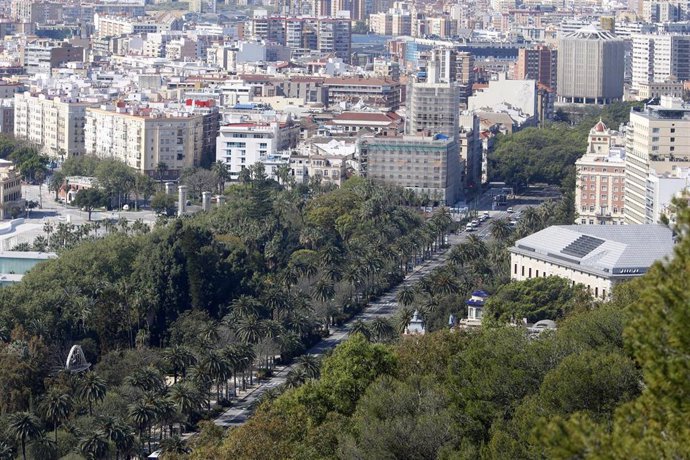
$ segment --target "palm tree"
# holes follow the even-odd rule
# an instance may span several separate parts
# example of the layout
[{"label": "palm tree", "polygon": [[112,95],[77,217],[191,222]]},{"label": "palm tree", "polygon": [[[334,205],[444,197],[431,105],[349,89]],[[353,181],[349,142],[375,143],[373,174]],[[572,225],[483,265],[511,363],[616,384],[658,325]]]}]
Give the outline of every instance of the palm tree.
[{"label": "palm tree", "polygon": [[211,166],[211,171],[216,175],[218,183],[217,182],[218,193],[221,194],[224,192],[225,182],[230,179],[230,174],[228,170],[227,166],[224,162],[220,161],[215,161]]},{"label": "palm tree", "polygon": [[374,340],[381,342],[389,340],[395,336],[395,331],[393,327],[387,319],[381,318],[375,318],[371,323],[370,327],[372,332],[372,336],[376,339]]},{"label": "palm tree", "polygon": [[404,334],[414,315],[414,310],[408,307],[404,307],[400,309],[396,318],[396,329],[399,334]]},{"label": "palm tree", "polygon": [[10,431],[15,438],[20,441],[23,460],[26,460],[26,442],[42,437],[42,432],[38,418],[34,415],[28,412],[17,412],[9,416],[9,427]]},{"label": "palm tree", "polygon": [[118,459],[121,452],[126,452],[130,450],[134,443],[134,438],[130,427],[122,422],[111,417],[106,417],[101,420],[99,429],[106,439],[113,442],[115,446],[116,459]]},{"label": "palm tree", "polygon": [[161,441],[160,446],[163,457],[167,457],[166,453],[167,454],[173,454],[174,456],[187,454],[192,451],[186,445],[185,441],[181,439],[179,435],[175,435]]},{"label": "palm tree", "polygon": [[58,424],[67,419],[72,409],[72,399],[70,395],[62,391],[58,388],[51,388],[44,400],[42,405],[45,418],[53,424],[54,436],[54,440],[57,444],[57,428]]},{"label": "palm tree", "polygon": [[173,347],[166,349],[163,353],[163,358],[168,367],[172,370],[174,379],[173,384],[177,383],[178,375],[185,376],[187,368],[195,363],[195,359],[194,355],[189,348],[181,345],[174,345]]},{"label": "palm tree", "polygon": [[369,327],[366,323],[361,320],[357,320],[353,322],[350,330],[350,334],[353,335],[358,333],[364,336],[368,340],[372,337],[372,333]]},{"label": "palm tree", "polygon": [[[242,295],[233,301],[231,305],[232,319],[238,320],[252,316],[257,317],[263,313],[263,308],[260,302],[252,296]],[[226,317],[229,321],[231,319]]]},{"label": "palm tree", "polygon": [[129,407],[128,416],[138,429],[140,439],[143,438],[144,431],[148,430],[148,441],[149,453],[151,450],[151,428],[156,416],[155,410],[145,400],[139,400],[130,406]]},{"label": "palm tree", "polygon": [[238,321],[235,325],[235,331],[239,339],[246,344],[257,344],[264,336],[265,326],[262,320],[255,316],[249,316]]},{"label": "palm tree", "polygon": [[182,416],[185,423],[188,421],[191,415],[202,408],[203,404],[203,400],[199,391],[188,382],[184,381],[176,384],[171,387],[168,396]]},{"label": "palm tree", "polygon": [[320,373],[320,366],[321,364],[319,359],[316,355],[306,354],[301,356],[296,360],[299,366],[303,368],[307,377],[313,379],[318,378]]},{"label": "palm tree", "polygon": [[498,241],[503,242],[507,240],[510,235],[512,231],[510,224],[507,219],[495,219],[491,224],[490,232],[492,237]]},{"label": "palm tree", "polygon": [[107,390],[105,381],[98,376],[95,372],[91,371],[83,375],[82,380],[77,389],[77,394],[80,399],[88,403],[89,409],[89,414],[93,416],[93,404],[104,399]]},{"label": "palm tree", "polygon": [[291,368],[286,377],[285,387],[289,389],[292,388],[296,388],[302,385],[308,378],[307,374],[302,366],[296,366]]},{"label": "palm tree", "polygon": [[146,392],[153,391],[161,391],[165,386],[164,381],[159,371],[151,366],[147,366],[136,370],[125,379],[125,382],[130,385],[141,389]]},{"label": "palm tree", "polygon": [[404,307],[411,305],[414,301],[416,295],[416,291],[413,287],[409,285],[405,285],[397,294],[397,301]]},{"label": "palm tree", "polygon": [[89,460],[96,460],[105,458],[109,447],[108,440],[104,434],[100,432],[93,432],[79,441],[79,451]]}]

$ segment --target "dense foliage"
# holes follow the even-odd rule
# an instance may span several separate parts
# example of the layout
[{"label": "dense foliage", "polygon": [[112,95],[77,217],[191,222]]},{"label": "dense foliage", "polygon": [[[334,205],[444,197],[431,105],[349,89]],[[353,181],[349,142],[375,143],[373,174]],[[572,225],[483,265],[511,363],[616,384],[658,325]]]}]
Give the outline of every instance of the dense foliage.
[{"label": "dense foliage", "polygon": [[612,129],[618,129],[620,124],[628,121],[631,103],[620,103],[605,107],[601,112],[588,115],[575,126],[564,123],[555,123],[545,128],[528,128],[514,134],[498,137],[494,151],[489,154],[491,181],[505,181],[508,185],[519,189],[529,184],[542,183],[561,185],[568,190],[572,190],[574,186],[575,161],[583,155],[586,149],[589,131],[600,118]]},{"label": "dense foliage", "polygon": [[[687,427],[690,366],[685,358],[690,351],[687,335],[690,270],[690,240],[685,236],[677,246],[672,260],[658,262],[643,278],[617,286],[610,301],[596,303],[582,298],[576,308],[565,308],[582,294],[554,278],[508,284],[496,297],[494,307],[521,310],[537,304],[544,306],[534,314],[561,318],[558,330],[531,337],[523,329],[492,321],[479,330],[442,332],[410,337],[390,345],[367,343],[364,335],[357,334],[325,360],[320,377],[263,404],[254,419],[221,440],[200,440],[191,458],[297,458],[301,459],[340,458],[549,459],[596,458],[684,458],[690,455],[690,432]],[[332,380],[370,382],[353,392],[339,391],[335,403],[325,388]],[[684,208],[679,219],[678,234],[687,235],[690,228],[690,212]],[[376,369],[376,373],[359,378],[366,369]]]},{"label": "dense foliage", "polygon": [[[36,266],[19,284],[0,289],[0,385],[3,389],[0,408],[0,447],[31,457],[57,458],[76,451],[88,458],[130,456],[159,444],[172,452],[186,449],[178,436],[202,418],[211,417],[218,406],[223,406],[257,377],[270,373],[277,359],[290,360],[379,293],[401,279],[407,271],[442,243],[451,219],[441,212],[425,222],[411,196],[398,188],[377,186],[362,179],[352,179],[336,191],[317,183],[287,189],[266,177],[261,167],[255,167],[245,182],[226,189],[227,204],[190,218],[165,220],[150,232],[135,226],[109,228],[105,235],[94,225],[86,225],[85,234],[66,243],[59,258]],[[88,361],[94,364],[92,372],[70,374],[60,371],[71,345],[80,344]],[[317,373],[318,366],[305,359],[303,376],[293,376],[294,385]],[[361,391],[367,384],[354,382],[351,389],[338,379],[332,392]],[[72,234],[76,229],[51,229],[47,244]]]}]

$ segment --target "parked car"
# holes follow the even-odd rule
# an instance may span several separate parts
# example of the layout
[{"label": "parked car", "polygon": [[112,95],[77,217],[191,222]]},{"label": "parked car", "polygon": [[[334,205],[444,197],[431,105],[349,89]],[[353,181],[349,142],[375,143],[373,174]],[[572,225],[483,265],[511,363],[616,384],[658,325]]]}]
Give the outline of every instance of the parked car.
[{"label": "parked car", "polygon": [[507,213],[509,213],[510,214],[514,212],[512,207],[508,207],[507,209]]}]

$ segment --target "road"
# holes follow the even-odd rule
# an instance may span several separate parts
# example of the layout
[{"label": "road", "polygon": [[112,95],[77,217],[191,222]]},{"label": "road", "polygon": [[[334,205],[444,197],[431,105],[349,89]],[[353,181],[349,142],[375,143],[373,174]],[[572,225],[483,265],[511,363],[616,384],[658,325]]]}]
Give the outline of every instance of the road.
[{"label": "road", "polygon": [[[306,353],[317,356],[325,354],[347,338],[354,322],[359,320],[370,322],[377,318],[387,318],[392,316],[398,311],[397,294],[403,287],[413,285],[434,269],[443,265],[450,248],[465,241],[470,234],[474,234],[483,240],[490,239],[490,221],[497,219],[506,218],[512,216],[505,210],[489,211],[491,218],[484,223],[474,232],[470,233],[463,231],[449,235],[448,248],[435,254],[416,268],[399,284],[391,289],[375,301],[371,302],[367,307],[342,326],[332,328],[332,334],[318,343]],[[254,404],[268,389],[278,387],[285,383],[286,377],[292,366],[283,366],[276,369],[273,377],[258,384],[240,397],[234,405],[214,420],[216,425],[226,427],[234,427],[244,424],[251,415]],[[544,195],[540,196],[529,195],[517,197],[510,203],[516,215],[526,207],[537,205],[548,197]],[[479,211],[490,210],[491,200],[483,198],[479,202]]]}]

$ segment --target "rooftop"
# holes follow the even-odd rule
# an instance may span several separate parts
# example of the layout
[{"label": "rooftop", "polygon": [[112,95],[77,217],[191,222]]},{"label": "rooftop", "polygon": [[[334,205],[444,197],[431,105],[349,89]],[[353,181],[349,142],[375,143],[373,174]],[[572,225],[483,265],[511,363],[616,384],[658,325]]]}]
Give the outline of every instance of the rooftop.
[{"label": "rooftop", "polygon": [[588,272],[603,277],[628,277],[645,273],[653,263],[672,254],[674,244],[671,230],[667,226],[657,225],[627,225],[623,226],[595,225],[569,225],[565,226],[552,226],[517,241],[510,251],[559,265],[565,265],[576,270]]}]

